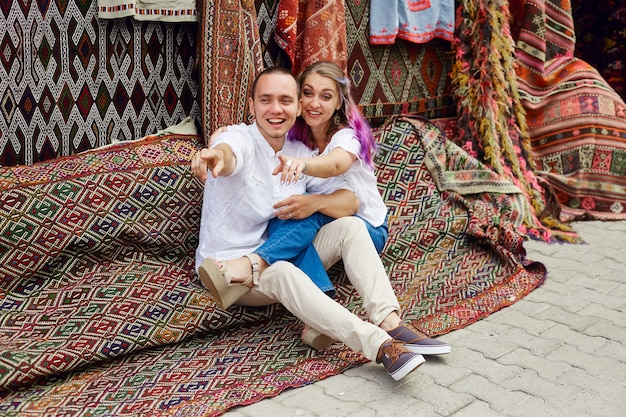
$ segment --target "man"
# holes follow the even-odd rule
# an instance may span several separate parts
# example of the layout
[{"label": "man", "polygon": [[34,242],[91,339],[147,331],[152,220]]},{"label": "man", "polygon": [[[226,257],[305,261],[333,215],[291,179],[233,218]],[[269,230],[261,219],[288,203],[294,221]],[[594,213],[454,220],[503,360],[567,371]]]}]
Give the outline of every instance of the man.
[{"label": "man", "polygon": [[[271,176],[280,153],[296,156],[310,156],[311,151],[299,142],[286,141],[286,135],[300,112],[298,85],[291,72],[279,67],[272,67],[261,73],[255,81],[249,105],[256,122],[249,126],[241,125],[229,127],[227,132],[218,136],[210,149],[204,149],[194,156],[191,167],[197,175],[206,179],[199,245],[196,256],[197,269],[202,272],[208,257],[228,259],[246,255],[262,244],[267,223],[274,216],[282,219],[303,218],[317,211],[338,219],[321,228],[313,244],[326,267],[343,258],[349,279],[364,299],[364,306],[373,323],[363,320],[329,297],[298,268],[289,262],[277,262],[267,267],[253,285],[237,301],[238,305],[257,306],[279,302],[308,326],[345,344],[353,350],[362,352],[369,359],[382,364],[394,380],[399,380],[422,364],[425,360],[420,353],[448,353],[449,345],[428,338],[401,322],[397,300],[363,221],[353,216],[358,206],[353,193],[343,188],[340,178],[324,179],[309,178],[289,184],[281,183],[280,176]],[[242,287],[241,283],[230,283],[230,287]]]}]

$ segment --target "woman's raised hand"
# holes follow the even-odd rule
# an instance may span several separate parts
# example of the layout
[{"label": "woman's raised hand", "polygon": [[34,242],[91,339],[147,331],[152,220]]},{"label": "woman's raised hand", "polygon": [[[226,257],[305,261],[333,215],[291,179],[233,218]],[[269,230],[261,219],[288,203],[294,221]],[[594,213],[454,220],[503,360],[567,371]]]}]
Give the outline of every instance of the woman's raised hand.
[{"label": "woman's raised hand", "polygon": [[284,155],[278,155],[279,163],[273,172],[273,175],[281,174],[281,183],[292,184],[302,179],[306,173],[307,164],[305,160],[300,158],[296,158]]}]

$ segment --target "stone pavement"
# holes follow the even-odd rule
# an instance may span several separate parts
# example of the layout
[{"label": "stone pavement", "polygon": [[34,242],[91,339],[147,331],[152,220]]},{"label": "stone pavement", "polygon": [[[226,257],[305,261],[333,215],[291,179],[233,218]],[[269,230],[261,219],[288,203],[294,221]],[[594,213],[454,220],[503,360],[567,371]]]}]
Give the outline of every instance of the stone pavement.
[{"label": "stone pavement", "polygon": [[379,364],[370,363],[305,387],[285,391],[279,395],[249,406],[233,408],[224,417],[294,417],[321,416],[328,417],[351,416],[429,417],[440,416],[469,417],[515,416],[626,417],[626,222],[573,222],[572,227],[587,241],[585,245],[553,244],[531,241],[525,243],[528,259],[544,262],[548,269],[547,281],[521,301],[463,329],[440,336],[452,345],[452,353],[438,357],[426,357],[426,363],[399,382],[394,382]]}]

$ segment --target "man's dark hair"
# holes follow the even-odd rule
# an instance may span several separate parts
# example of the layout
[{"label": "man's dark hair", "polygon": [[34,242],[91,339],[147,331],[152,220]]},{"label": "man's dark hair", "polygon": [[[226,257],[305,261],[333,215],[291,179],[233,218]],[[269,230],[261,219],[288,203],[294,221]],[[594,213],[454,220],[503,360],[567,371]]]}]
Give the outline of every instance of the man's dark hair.
[{"label": "man's dark hair", "polygon": [[291,76],[294,80],[297,87],[297,98],[300,94],[300,87],[297,79],[287,68],[279,66],[272,66],[267,68],[261,72],[256,76],[252,85],[251,97],[254,99],[256,92],[256,88],[259,80],[262,76],[272,74],[285,74]]}]

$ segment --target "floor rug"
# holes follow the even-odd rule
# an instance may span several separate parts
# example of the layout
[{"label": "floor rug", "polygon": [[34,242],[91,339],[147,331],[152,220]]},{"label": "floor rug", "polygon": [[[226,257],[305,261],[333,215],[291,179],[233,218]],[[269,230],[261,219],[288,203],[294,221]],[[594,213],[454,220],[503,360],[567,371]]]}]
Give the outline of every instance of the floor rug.
[{"label": "floor rug", "polygon": [[[197,243],[202,184],[191,174],[188,161],[201,144],[198,136],[170,134],[143,139],[24,167],[2,168],[0,174],[0,412],[4,416],[116,416],[145,415],[214,416],[236,406],[253,403],[289,388],[303,386],[363,364],[367,359],[338,343],[318,353],[300,342],[301,323],[281,307],[218,309],[209,294],[199,286],[193,267],[193,252]],[[521,218],[518,190],[508,181],[500,178],[446,139],[435,126],[424,120],[395,119],[375,131],[381,147],[377,162],[380,189],[390,209],[390,239],[382,257],[406,317],[430,335],[440,335],[470,324],[518,300],[542,283],[546,273],[544,266],[525,259],[522,238],[516,231]],[[337,300],[365,317],[358,298],[346,280],[340,263],[331,270],[338,291]]]}]

